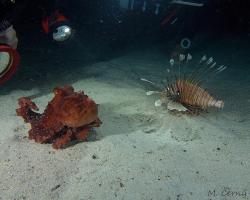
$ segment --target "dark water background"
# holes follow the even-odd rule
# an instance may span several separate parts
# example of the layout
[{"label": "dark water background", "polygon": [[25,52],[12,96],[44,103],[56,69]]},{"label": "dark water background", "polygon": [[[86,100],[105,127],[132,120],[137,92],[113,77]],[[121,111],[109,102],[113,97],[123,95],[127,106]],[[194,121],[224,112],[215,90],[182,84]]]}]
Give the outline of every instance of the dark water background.
[{"label": "dark water background", "polygon": [[[149,1],[148,8],[145,12],[142,12],[142,7],[143,1],[138,1],[134,10],[125,10],[120,8],[118,0],[93,0],[89,1],[85,0],[77,0],[69,2],[64,11],[69,18],[75,30],[74,37],[69,41],[63,44],[58,44],[49,39],[42,31],[41,24],[42,15],[35,3],[27,5],[25,11],[15,24],[19,39],[19,45],[18,49],[22,58],[20,67],[18,71],[11,80],[7,82],[1,90],[1,94],[7,94],[12,90],[20,89],[25,90],[37,86],[46,88],[50,83],[52,88],[56,85],[65,84],[63,77],[70,73],[74,73],[74,78],[66,83],[71,84],[80,79],[84,78],[84,74],[77,71],[82,72],[84,67],[89,67],[91,63],[96,63],[102,61],[107,61],[126,54],[132,51],[140,51],[144,49],[156,48],[165,54],[170,57],[172,53],[180,42],[180,38],[187,37],[193,42],[189,51],[193,53],[200,52],[204,52],[213,45],[222,46],[238,49],[230,54],[221,52],[220,53],[224,58],[235,59],[239,62],[249,63],[250,19],[247,8],[249,3],[246,1],[209,1],[203,8],[198,7],[170,5],[167,1],[161,1],[161,9],[159,14],[155,16],[155,4]],[[161,26],[161,22],[178,7],[177,22],[170,24],[176,18],[174,17],[165,26]],[[45,88],[43,92],[49,92]],[[238,52],[240,55],[233,55]],[[243,64],[242,67],[249,67]]]}]

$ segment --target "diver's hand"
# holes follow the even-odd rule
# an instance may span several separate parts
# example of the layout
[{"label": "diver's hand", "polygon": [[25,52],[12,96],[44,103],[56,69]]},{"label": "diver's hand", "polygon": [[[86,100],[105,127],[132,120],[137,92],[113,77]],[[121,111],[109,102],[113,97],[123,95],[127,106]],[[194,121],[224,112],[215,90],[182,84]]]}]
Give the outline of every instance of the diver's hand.
[{"label": "diver's hand", "polygon": [[16,49],[18,44],[18,40],[15,29],[14,30],[13,26],[8,27],[6,30],[0,32],[0,43],[9,45],[11,47],[15,49]]}]

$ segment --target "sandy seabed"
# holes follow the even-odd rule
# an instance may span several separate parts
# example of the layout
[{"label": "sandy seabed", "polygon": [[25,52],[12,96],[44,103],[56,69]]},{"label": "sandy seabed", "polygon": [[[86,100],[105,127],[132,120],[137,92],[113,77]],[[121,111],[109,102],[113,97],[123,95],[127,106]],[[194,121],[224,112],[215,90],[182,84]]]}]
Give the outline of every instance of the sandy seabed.
[{"label": "sandy seabed", "polygon": [[[15,80],[18,87],[7,92],[8,88],[0,95],[0,143],[1,147],[0,156],[0,200],[109,200],[114,199],[129,200],[242,200],[250,199],[250,77],[249,59],[245,50],[238,51],[232,43],[226,46],[218,45],[210,48],[208,53],[212,52],[219,63],[228,65],[228,69],[217,77],[205,84],[207,89],[225,101],[225,108],[221,110],[212,109],[208,112],[198,116],[176,115],[171,114],[164,108],[154,106],[155,96],[146,96],[145,93],[151,86],[140,81],[140,76],[159,82],[164,76],[168,62],[167,56],[155,48],[141,51],[134,51],[120,57],[97,63],[93,63],[73,71],[69,62],[65,75],[56,81],[51,81],[50,74],[39,74],[44,80],[42,84],[31,78],[29,73],[22,75],[23,80]],[[99,104],[99,115],[103,123],[100,128],[96,128],[89,142],[83,142],[62,150],[53,150],[50,144],[38,144],[27,139],[29,124],[25,124],[22,118],[16,116],[17,99],[22,96],[38,95],[34,100],[42,111],[52,97],[52,89],[56,86],[60,86],[71,83],[77,91],[82,90]],[[24,81],[26,85],[25,90],[19,87]],[[195,53],[193,57],[200,57]]]}]

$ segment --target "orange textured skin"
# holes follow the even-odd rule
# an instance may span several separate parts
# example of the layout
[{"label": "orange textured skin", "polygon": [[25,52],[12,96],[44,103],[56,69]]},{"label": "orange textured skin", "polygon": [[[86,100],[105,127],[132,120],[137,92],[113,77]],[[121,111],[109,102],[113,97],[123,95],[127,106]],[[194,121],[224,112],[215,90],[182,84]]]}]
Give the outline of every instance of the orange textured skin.
[{"label": "orange textured skin", "polygon": [[74,88],[70,86],[66,86],[62,88],[54,88],[54,97],[48,104],[43,114],[40,114],[33,111],[38,109],[35,103],[31,101],[28,97],[22,97],[18,100],[20,108],[16,110],[17,115],[23,117],[25,121],[31,124],[31,128],[29,131],[29,139],[33,139],[39,143],[52,143],[54,148],[63,148],[73,141],[83,141],[87,139],[87,136],[91,127],[96,127],[100,126],[101,122],[98,117],[98,106],[95,102],[82,92],[74,92]]}]

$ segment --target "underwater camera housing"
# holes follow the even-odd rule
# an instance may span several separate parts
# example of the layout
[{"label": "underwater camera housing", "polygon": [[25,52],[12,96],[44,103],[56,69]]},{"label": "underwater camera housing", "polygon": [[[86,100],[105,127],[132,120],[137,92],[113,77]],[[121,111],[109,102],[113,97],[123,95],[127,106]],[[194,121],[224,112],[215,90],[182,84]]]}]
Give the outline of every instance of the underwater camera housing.
[{"label": "underwater camera housing", "polygon": [[20,56],[16,50],[4,44],[0,44],[0,85],[9,80],[16,71],[20,62]]},{"label": "underwater camera housing", "polygon": [[156,15],[160,14],[160,12],[164,10],[165,7],[168,3],[168,1],[160,0],[120,0],[119,3],[121,8],[125,10],[135,11],[138,12],[147,13],[151,13]]},{"label": "underwater camera housing", "polygon": [[170,5],[168,4],[174,4],[178,5],[187,6],[201,7],[209,0],[119,0],[120,7],[125,10],[138,11],[150,13],[152,13],[156,15],[163,13],[164,13],[165,10],[169,10],[166,8]]},{"label": "underwater camera housing", "polygon": [[51,15],[46,17],[42,20],[42,27],[45,33],[49,35],[51,39],[52,39],[57,42],[63,42],[71,38],[72,34],[72,30],[71,25],[68,19],[61,13],[57,10]]}]

